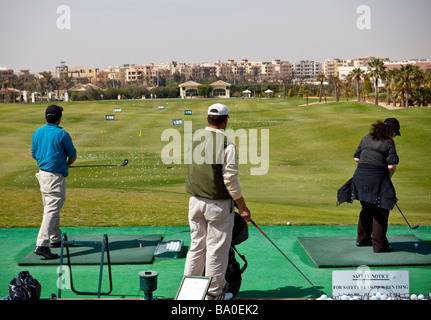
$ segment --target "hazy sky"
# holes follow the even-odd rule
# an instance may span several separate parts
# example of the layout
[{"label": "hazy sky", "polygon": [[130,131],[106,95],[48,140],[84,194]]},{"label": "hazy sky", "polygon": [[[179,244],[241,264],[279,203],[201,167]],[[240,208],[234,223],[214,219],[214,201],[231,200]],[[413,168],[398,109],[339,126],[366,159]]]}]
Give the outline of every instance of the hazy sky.
[{"label": "hazy sky", "polygon": [[[69,67],[81,66],[102,68],[126,63],[137,64],[161,63],[171,61],[194,63],[247,59],[251,61],[268,61],[279,59],[294,62],[304,59],[320,61],[330,58],[343,58],[347,59],[365,56],[395,59],[422,58],[431,59],[431,0],[215,0],[107,0],[103,1],[85,0],[0,0],[0,38],[0,67],[12,68],[17,72],[21,69],[29,69],[33,73],[44,71],[55,71],[55,66],[64,60]],[[363,22],[364,12],[356,13],[359,5],[367,5],[370,9],[370,29],[359,29],[357,25],[358,19]],[[58,20],[64,24],[64,12],[57,13],[57,8],[65,4],[70,10],[70,29],[58,29]]]}]

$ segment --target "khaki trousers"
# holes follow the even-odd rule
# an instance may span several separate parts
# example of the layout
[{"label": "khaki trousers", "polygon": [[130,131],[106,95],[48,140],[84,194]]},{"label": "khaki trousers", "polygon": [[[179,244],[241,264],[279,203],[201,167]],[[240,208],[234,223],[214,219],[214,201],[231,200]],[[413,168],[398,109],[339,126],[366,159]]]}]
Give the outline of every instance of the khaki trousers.
[{"label": "khaki trousers", "polygon": [[212,281],[207,293],[211,296],[217,296],[223,293],[223,290],[226,284],[225,276],[227,268],[230,248],[232,239],[232,232],[234,220],[234,208],[232,200],[213,200],[191,196],[189,203],[189,220],[191,235],[191,245],[186,260],[184,275],[201,276],[212,276]]},{"label": "khaki trousers", "polygon": [[49,244],[57,242],[61,240],[61,231],[59,226],[60,220],[60,212],[64,204],[66,196],[66,184],[64,176],[62,174],[46,172],[41,170],[36,174],[40,187],[44,209],[44,213],[42,223],[37,237],[36,246],[49,246]]}]

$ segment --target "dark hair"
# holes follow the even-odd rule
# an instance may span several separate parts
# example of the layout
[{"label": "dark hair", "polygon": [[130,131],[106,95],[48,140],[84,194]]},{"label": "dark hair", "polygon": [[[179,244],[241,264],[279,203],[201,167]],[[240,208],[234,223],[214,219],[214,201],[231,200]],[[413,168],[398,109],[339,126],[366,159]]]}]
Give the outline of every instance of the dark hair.
[{"label": "dark hair", "polygon": [[59,106],[55,105],[51,105],[49,106],[48,106],[45,112],[45,115],[47,123],[56,123],[62,116],[62,114],[63,108]]},{"label": "dark hair", "polygon": [[375,140],[383,140],[388,139],[393,137],[397,130],[394,125],[385,121],[386,122],[383,122],[379,120],[380,121],[378,121],[372,125],[370,132],[371,137]]},{"label": "dark hair", "polygon": [[[229,116],[227,115],[208,115],[208,123],[211,125],[216,126],[220,126]],[[219,111],[215,109],[211,109],[210,112],[217,112]]]},{"label": "dark hair", "polygon": [[59,117],[55,115],[51,114],[50,114],[46,116],[46,122],[49,123],[56,123],[58,121]]}]

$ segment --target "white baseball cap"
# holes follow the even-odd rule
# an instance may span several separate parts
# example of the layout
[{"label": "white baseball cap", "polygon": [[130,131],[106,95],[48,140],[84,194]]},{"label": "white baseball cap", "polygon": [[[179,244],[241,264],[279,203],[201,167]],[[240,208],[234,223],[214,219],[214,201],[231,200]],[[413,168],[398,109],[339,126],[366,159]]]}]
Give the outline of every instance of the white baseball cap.
[{"label": "white baseball cap", "polygon": [[208,115],[217,115],[215,116],[224,115],[228,115],[228,110],[227,106],[224,105],[219,103],[218,103],[211,105],[208,109]]}]

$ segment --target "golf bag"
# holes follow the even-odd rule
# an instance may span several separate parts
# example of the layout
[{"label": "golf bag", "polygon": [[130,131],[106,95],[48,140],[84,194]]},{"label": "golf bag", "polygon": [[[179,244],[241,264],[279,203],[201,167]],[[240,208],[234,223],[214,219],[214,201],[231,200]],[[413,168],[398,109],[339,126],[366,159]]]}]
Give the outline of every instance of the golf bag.
[{"label": "golf bag", "polygon": [[[242,281],[242,274],[247,267],[247,262],[244,256],[239,253],[235,247],[235,245],[239,244],[248,239],[248,226],[246,221],[235,212],[235,218],[233,230],[233,234],[231,247],[229,253],[229,261],[225,277],[227,283],[224,291],[232,293],[234,298],[239,291]],[[243,260],[244,264],[241,268],[239,262],[235,258],[235,251],[239,257]]]},{"label": "golf bag", "polygon": [[17,277],[13,279],[9,284],[9,298],[12,300],[39,300],[41,291],[41,286],[39,282],[31,276],[28,271],[21,271]]}]

